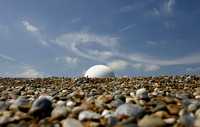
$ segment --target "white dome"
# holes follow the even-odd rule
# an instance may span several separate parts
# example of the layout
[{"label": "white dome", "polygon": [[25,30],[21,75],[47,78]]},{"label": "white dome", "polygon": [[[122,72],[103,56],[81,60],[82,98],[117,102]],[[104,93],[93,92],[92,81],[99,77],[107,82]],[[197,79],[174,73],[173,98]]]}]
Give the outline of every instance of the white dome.
[{"label": "white dome", "polygon": [[114,73],[111,68],[107,67],[109,66],[101,65],[96,65],[94,66],[93,66],[86,71],[84,77],[95,78],[100,78],[111,77],[115,77]]}]

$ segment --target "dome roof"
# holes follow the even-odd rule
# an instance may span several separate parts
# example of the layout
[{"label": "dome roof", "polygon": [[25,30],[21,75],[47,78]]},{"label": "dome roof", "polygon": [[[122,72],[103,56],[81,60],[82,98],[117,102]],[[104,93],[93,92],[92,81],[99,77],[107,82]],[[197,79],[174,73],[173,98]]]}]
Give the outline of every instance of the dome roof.
[{"label": "dome roof", "polygon": [[95,78],[100,78],[111,77],[115,77],[114,73],[110,67],[103,65],[95,65],[93,66],[86,71],[84,77]]}]

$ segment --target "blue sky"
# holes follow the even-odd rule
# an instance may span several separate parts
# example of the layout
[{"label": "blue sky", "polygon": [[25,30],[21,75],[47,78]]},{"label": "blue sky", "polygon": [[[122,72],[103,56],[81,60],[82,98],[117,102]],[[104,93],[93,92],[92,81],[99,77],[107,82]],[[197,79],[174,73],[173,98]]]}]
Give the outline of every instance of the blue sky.
[{"label": "blue sky", "polygon": [[143,76],[158,75],[175,74],[200,73],[200,23],[200,1],[196,0],[104,0],[29,0],[20,0],[16,1],[10,0],[2,0],[0,6],[0,76],[20,76],[24,77],[29,76],[33,77],[38,76],[79,76],[92,65],[99,64],[105,64],[111,67],[115,72],[119,76],[127,75],[132,76],[145,75]]}]

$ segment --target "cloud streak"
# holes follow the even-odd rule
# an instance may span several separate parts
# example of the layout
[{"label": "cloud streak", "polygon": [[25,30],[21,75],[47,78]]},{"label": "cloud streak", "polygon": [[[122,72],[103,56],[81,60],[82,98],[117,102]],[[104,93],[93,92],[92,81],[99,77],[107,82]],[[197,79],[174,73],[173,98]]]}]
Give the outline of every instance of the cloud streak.
[{"label": "cloud streak", "polygon": [[175,4],[175,0],[168,0],[168,1],[164,3],[164,9],[165,13],[170,15],[171,13],[172,15]]},{"label": "cloud streak", "polygon": [[44,36],[42,34],[39,28],[29,22],[30,21],[23,20],[22,23],[24,26],[26,31],[32,33],[33,37],[34,35],[35,37],[38,41],[38,43],[39,41],[41,45],[42,44],[44,46],[49,46],[49,45],[46,40]]},{"label": "cloud streak", "polygon": [[14,77],[30,78],[40,78],[44,76],[43,74],[32,67],[28,66],[23,67],[23,70],[20,72],[14,75]]},{"label": "cloud streak", "polygon": [[128,25],[120,29],[119,32],[123,32],[133,28],[133,27],[137,25],[135,24],[131,24],[129,25]]},{"label": "cloud streak", "polygon": [[9,62],[14,62],[17,61],[13,58],[9,56],[2,54],[0,54],[0,61]]},{"label": "cloud streak", "polygon": [[[87,59],[105,63],[112,67],[113,69],[118,70],[125,69],[129,67],[145,71],[156,71],[160,69],[160,67],[165,66],[183,65],[196,64],[200,63],[200,53],[192,54],[178,58],[166,60],[164,59],[157,58],[154,56],[150,56],[145,54],[137,53],[132,53],[126,54],[128,53],[118,51],[118,47],[120,46],[119,37],[106,36],[94,34],[94,33],[81,32],[78,32],[74,33],[67,33],[60,35],[62,36],[57,37],[54,43],[62,47],[64,47],[69,51],[71,51],[80,57],[86,58]],[[83,48],[83,46],[89,44],[95,44],[96,47],[101,46],[104,48],[98,49],[90,48]],[[155,45],[158,43],[154,42],[147,42],[151,45]]]}]

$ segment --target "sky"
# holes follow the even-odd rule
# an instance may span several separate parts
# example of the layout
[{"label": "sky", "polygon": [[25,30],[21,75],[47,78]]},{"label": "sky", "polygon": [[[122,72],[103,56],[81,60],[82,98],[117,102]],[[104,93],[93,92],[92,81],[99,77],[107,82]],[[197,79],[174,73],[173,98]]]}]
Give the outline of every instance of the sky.
[{"label": "sky", "polygon": [[200,73],[200,13],[200,0],[107,0],[27,0],[0,0],[0,76],[25,77],[60,76],[64,76],[69,77],[80,76],[90,67],[97,64],[103,64],[111,67],[117,76],[145,76],[166,75],[189,74],[195,74]]}]

